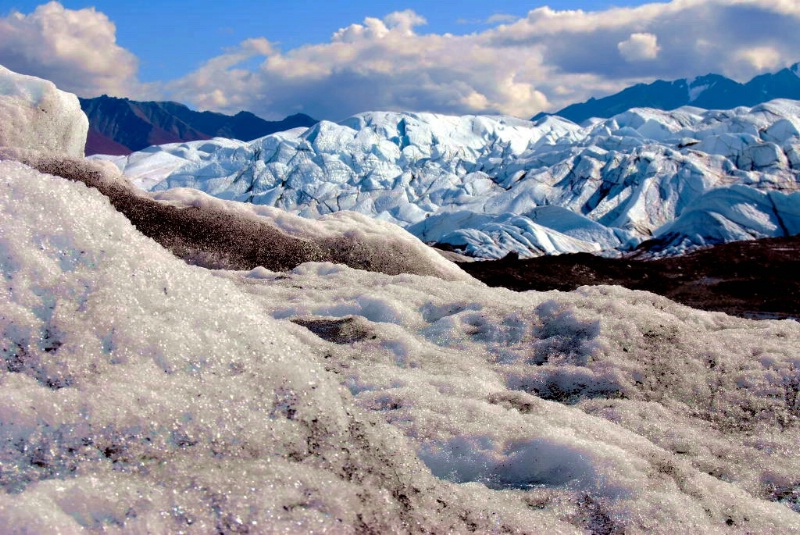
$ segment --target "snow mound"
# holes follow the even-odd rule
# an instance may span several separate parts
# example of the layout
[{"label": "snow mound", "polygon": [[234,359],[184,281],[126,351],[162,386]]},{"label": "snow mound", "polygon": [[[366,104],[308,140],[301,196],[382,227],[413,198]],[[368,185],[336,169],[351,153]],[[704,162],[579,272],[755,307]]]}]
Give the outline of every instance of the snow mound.
[{"label": "snow mound", "polygon": [[546,254],[588,252],[596,253],[619,248],[627,241],[636,239],[633,234],[620,231],[616,234],[606,227],[578,214],[557,206],[541,206],[521,214],[478,214],[469,211],[440,213],[408,227],[408,231],[424,241],[450,245],[470,255],[500,258],[511,252],[523,257],[529,256],[533,253]]},{"label": "snow mound", "polygon": [[[395,224],[370,218],[354,212],[334,212],[313,221],[276,208],[221,200],[191,188],[180,188],[152,194],[152,199],[183,210],[195,208],[205,212],[222,214],[226,222],[241,220],[270,225],[286,236],[300,241],[316,244],[319,249],[315,259],[345,264],[355,268],[392,274],[404,273],[435,276],[448,280],[467,280],[471,277],[434,250]],[[298,262],[313,259],[298,257]]]},{"label": "snow mound", "polygon": [[0,147],[10,147],[35,150],[48,153],[63,154],[76,157],[83,157],[88,130],[88,120],[82,111],[77,96],[60,90],[51,82],[34,77],[17,74],[0,65]]},{"label": "snow mound", "polygon": [[680,250],[692,247],[713,245],[730,241],[755,239],[778,236],[790,236],[800,234],[800,192],[786,193],[779,191],[762,191],[740,185],[711,190],[692,203],[677,219],[658,230],[654,238],[654,242],[662,250]]},{"label": "snow mound", "polygon": [[573,293],[515,293],[469,281],[450,281],[408,274],[392,276],[326,263],[306,263],[285,274],[259,268],[248,271],[211,271],[184,263],[140,233],[97,190],[6,161],[0,163],[0,299],[4,304],[0,319],[0,524],[14,531],[205,532],[555,533],[798,532],[800,473],[800,359],[800,324],[790,321],[756,322],[688,309],[655,295],[612,287],[587,288]]},{"label": "snow mound", "polygon": [[[758,191],[797,191],[800,163],[800,102],[778,100],[754,107],[715,112],[687,107],[672,111],[634,109],[613,117],[579,126],[555,116],[534,123],[506,117],[455,117],[418,113],[371,112],[354,116],[338,124],[324,121],[306,130],[280,133],[248,143],[222,140],[166,145],[111,160],[140,187],[156,191],[190,186],[220,198],[280,208],[310,218],[350,210],[403,226],[425,241],[439,241],[477,257],[498,258],[512,251],[523,257],[579,251],[628,250],[660,233],[709,191],[737,184]],[[530,216],[549,206],[574,214],[564,222],[559,217],[537,218]],[[685,239],[691,241],[702,229],[688,228]],[[720,236],[723,241],[739,239],[741,233]],[[577,224],[581,232],[564,232]],[[782,236],[778,227],[771,236]]]},{"label": "snow mound", "polygon": [[472,278],[458,267],[405,231],[390,223],[374,220],[359,214],[346,212],[331,214],[317,221],[305,219],[278,209],[220,200],[198,191],[185,188],[154,194],[145,193],[135,188],[108,162],[45,156],[29,151],[0,151],[0,156],[25,162],[42,171],[81,182],[97,189],[144,234],[152,238],[189,263],[220,269],[251,269],[259,266],[278,271],[288,270],[306,261],[328,261],[346,264],[355,268],[379,271],[389,274],[410,273],[435,276],[451,280],[463,280]]}]

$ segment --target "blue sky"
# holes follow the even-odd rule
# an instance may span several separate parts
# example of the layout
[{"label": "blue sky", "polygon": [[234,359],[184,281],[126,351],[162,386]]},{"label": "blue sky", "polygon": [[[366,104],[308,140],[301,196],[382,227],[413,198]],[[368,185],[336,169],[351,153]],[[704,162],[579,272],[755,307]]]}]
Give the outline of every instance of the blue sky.
[{"label": "blue sky", "polygon": [[671,2],[576,0],[545,2],[463,0],[459,2],[310,0],[246,2],[242,0],[132,2],[116,0],[44,2],[28,0],[0,0],[0,64],[21,72],[49,78],[63,88],[87,97],[104,93],[140,99],[173,99],[198,108],[234,113],[244,108],[271,119],[302,111],[319,118],[339,119],[367,109],[397,109],[451,113],[505,113],[523,117],[595,96],[611,93],[631,84],[661,78],[671,79],[717,72],[741,80],[800,61],[800,3],[795,0],[675,0]]}]

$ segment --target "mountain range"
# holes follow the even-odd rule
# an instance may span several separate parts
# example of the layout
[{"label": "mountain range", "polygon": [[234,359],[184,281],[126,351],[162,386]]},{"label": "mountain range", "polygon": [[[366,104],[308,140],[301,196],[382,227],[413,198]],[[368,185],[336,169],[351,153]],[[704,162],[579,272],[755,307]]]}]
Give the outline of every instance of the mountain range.
[{"label": "mountain range", "polygon": [[[294,114],[280,121],[267,121],[249,112],[243,111],[233,116],[212,112],[197,112],[177,102],[147,102],[104,96],[94,98],[81,98],[80,103],[91,124],[85,154],[126,155],[153,145],[209,139],[219,137],[250,141],[266,135],[298,127],[310,127],[318,121],[304,114]],[[800,63],[773,73],[762,74],[745,83],[741,83],[718,74],[714,74],[671,81],[658,80],[648,84],[638,84],[606,97],[592,98],[585,102],[572,104],[552,114],[541,113],[532,118],[536,121],[550,115],[556,115],[579,124],[591,118],[609,118],[633,108],[651,108],[670,111],[683,106],[691,106],[707,109],[730,109],[740,106],[752,106],[777,98],[800,99]]]},{"label": "mountain range", "polygon": [[[707,109],[730,109],[740,106],[752,106],[778,98],[793,99],[800,99],[800,63],[773,73],[762,74],[745,83],[741,83],[717,74],[709,74],[695,78],[670,81],[658,80],[648,84],[638,84],[606,97],[600,98],[592,98],[585,102],[570,105],[552,114],[580,123],[592,118],[608,118],[633,108],[645,107],[666,110],[673,110],[686,105]],[[551,114],[539,114],[532,119],[536,120]]]},{"label": "mountain range", "polygon": [[243,111],[233,116],[208,111],[198,112],[176,102],[144,102],[106,96],[87,99],[79,98],[82,109],[89,119],[90,128],[86,146],[86,154],[108,154],[121,155],[144,149],[151,145],[208,139],[222,137],[249,141],[273,133],[297,127],[309,127],[317,122],[305,114],[294,114],[280,121],[267,121],[249,112]]}]

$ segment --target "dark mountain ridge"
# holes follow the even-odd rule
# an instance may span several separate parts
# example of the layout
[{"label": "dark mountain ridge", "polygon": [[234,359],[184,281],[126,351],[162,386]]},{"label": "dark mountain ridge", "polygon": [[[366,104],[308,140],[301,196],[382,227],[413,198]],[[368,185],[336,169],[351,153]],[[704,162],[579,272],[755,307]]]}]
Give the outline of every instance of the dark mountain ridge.
[{"label": "dark mountain ridge", "polygon": [[[598,99],[592,98],[585,102],[570,105],[553,114],[580,124],[591,117],[608,118],[633,108],[646,107],[669,111],[687,105],[708,109],[729,109],[741,106],[753,106],[776,98],[800,99],[800,63],[776,72],[760,75],[743,84],[717,74],[709,74],[692,79],[682,79],[671,81],[658,80],[649,84],[637,84],[612,95]],[[540,113],[532,119],[535,120],[551,114]]]},{"label": "dark mountain ridge", "polygon": [[242,111],[233,116],[207,111],[201,112],[195,111],[182,104],[174,102],[143,102],[120,98],[104,96],[80,100],[81,106],[88,118],[90,125],[85,154],[126,154],[143,149],[151,145],[208,139],[215,137],[223,137],[249,141],[273,133],[297,127],[307,127],[317,123],[315,119],[303,114],[296,114],[279,121],[267,121],[251,113]]}]

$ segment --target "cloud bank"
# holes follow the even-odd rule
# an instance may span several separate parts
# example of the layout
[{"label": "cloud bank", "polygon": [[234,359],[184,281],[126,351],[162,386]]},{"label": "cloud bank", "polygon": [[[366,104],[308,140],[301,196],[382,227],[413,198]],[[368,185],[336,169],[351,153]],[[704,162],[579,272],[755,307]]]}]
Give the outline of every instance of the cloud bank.
[{"label": "cloud bank", "polygon": [[65,9],[59,2],[50,2],[36,8],[34,12],[27,15],[15,11],[5,18],[0,18],[0,63],[13,71],[36,76],[51,80],[61,89],[76,93],[82,96],[92,96],[103,93],[122,96],[130,93],[137,84],[135,75],[138,68],[138,61],[134,54],[116,44],[116,28],[106,15],[91,8],[76,10]]},{"label": "cloud bank", "polygon": [[[506,15],[491,18],[492,27],[465,35],[425,33],[425,18],[410,9],[341,28],[327,41],[283,51],[265,36],[249,39],[211,59],[190,74],[149,87],[151,98],[167,98],[189,103],[199,108],[232,113],[245,109],[270,119],[298,112],[335,120],[366,110],[410,110],[459,114],[499,113],[528,117],[542,110],[551,111],[592,96],[602,96],[638,82],[696,76],[714,71],[741,80],[797,62],[800,48],[800,4],[794,0],[676,0],[630,8],[615,8],[599,11],[557,10],[546,7],[531,10],[526,17],[513,20]],[[0,61],[10,68],[49,78],[65,88],[84,94],[142,92],[136,81],[136,57],[114,43],[114,26],[103,14],[91,9],[71,12],[53,1],[27,16],[15,14],[0,20]],[[47,29],[54,20],[58,31]]]}]

